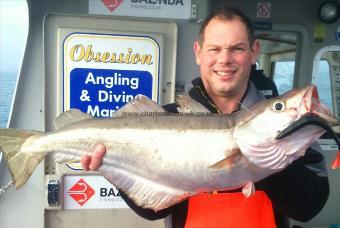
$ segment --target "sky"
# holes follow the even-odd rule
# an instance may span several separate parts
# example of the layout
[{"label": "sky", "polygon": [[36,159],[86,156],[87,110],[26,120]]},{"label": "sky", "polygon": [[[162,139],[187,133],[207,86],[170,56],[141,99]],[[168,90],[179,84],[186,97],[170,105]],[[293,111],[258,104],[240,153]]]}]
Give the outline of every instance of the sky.
[{"label": "sky", "polygon": [[0,71],[18,71],[23,56],[25,44],[26,43],[28,28],[28,12],[26,0],[0,0]]}]

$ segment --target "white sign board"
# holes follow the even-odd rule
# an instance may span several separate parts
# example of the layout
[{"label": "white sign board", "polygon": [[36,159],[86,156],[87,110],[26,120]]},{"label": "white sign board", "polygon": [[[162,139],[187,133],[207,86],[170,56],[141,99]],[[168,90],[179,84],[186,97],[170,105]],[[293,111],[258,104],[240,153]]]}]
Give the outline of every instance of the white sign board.
[{"label": "white sign board", "polygon": [[153,38],[146,36],[107,34],[97,34],[73,33],[66,38],[64,42],[64,48],[63,61],[64,65],[63,84],[63,97],[64,111],[71,109],[78,109],[84,112],[97,117],[111,117],[113,113],[128,102],[132,100],[136,95],[141,94],[145,95],[157,102],[158,98],[159,80],[159,74],[160,48],[157,42]]},{"label": "white sign board", "polygon": [[113,208],[128,208],[127,204],[124,201],[121,197],[117,189],[109,182],[105,178],[101,176],[64,176],[64,191],[63,189],[64,197],[64,209],[95,209],[102,208],[100,209]]},{"label": "white sign board", "polygon": [[191,0],[89,0],[89,14],[110,15],[124,16],[143,17],[163,18],[180,19],[191,19]]}]

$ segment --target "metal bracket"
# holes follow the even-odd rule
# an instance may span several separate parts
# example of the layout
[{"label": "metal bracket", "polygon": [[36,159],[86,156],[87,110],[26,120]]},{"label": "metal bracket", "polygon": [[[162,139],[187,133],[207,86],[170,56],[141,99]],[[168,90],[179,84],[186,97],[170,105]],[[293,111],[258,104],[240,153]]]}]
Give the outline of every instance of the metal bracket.
[{"label": "metal bracket", "polygon": [[62,190],[63,190],[62,185],[62,181],[60,181],[60,176],[54,175],[46,175],[45,178],[46,188],[45,193],[46,191],[45,207],[46,209],[53,210],[58,210],[62,209],[62,195],[63,197]]}]

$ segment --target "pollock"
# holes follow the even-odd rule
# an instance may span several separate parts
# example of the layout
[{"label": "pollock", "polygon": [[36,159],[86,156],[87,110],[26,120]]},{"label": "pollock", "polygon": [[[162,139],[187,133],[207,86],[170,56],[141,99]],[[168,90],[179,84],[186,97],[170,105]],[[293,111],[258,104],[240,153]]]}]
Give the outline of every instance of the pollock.
[{"label": "pollock", "polygon": [[94,118],[77,110],[71,110],[61,114],[55,121],[56,130],[45,133],[13,129],[0,129],[0,147],[9,168],[16,188],[23,186],[27,181],[37,165],[49,153],[54,153],[55,162],[78,162],[84,153],[91,153],[93,147],[100,142],[108,148],[102,164],[98,171],[108,180],[132,199],[137,205],[155,210],[166,208],[198,193],[232,189],[243,187],[244,195],[250,195],[253,190],[253,183],[269,176],[283,169],[305,153],[306,149],[328,130],[337,139],[330,126],[338,122],[319,101],[315,85],[304,88],[290,91],[276,98],[265,100],[249,108],[227,115],[210,115],[205,108],[187,96],[179,96],[177,102],[180,114],[171,114],[146,97],[138,96],[115,113],[114,117],[107,119]]}]

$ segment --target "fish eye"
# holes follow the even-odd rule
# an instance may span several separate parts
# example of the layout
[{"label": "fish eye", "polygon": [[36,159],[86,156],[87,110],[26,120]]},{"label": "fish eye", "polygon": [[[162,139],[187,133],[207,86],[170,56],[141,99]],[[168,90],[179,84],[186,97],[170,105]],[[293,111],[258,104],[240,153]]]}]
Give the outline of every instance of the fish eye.
[{"label": "fish eye", "polygon": [[280,101],[276,101],[272,104],[271,108],[273,111],[280,112],[284,111],[286,109],[285,102],[282,100],[278,100]]}]

